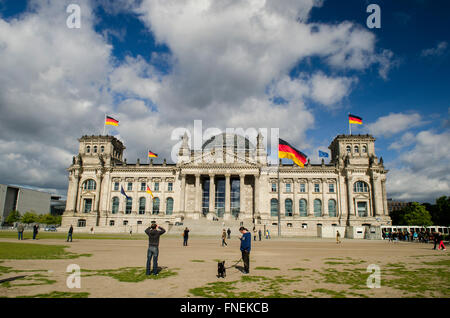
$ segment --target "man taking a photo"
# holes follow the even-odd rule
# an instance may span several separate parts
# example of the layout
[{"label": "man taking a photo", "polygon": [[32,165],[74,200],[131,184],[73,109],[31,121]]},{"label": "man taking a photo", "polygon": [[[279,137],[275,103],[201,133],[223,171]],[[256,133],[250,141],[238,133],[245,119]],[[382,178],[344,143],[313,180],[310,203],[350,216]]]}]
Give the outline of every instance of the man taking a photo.
[{"label": "man taking a photo", "polygon": [[251,233],[244,227],[240,227],[239,231],[242,235],[241,239],[240,237],[241,242],[240,249],[242,254],[242,258],[244,263],[244,273],[247,274],[249,273],[249,256],[251,248]]},{"label": "man taking a photo", "polygon": [[163,228],[159,226],[155,223],[154,223],[144,231],[149,236],[149,243],[147,259],[146,270],[146,275],[151,275],[150,270],[151,260],[153,257],[153,275],[158,275],[158,269],[157,264],[158,266],[159,244],[159,240],[160,236],[166,232]]}]

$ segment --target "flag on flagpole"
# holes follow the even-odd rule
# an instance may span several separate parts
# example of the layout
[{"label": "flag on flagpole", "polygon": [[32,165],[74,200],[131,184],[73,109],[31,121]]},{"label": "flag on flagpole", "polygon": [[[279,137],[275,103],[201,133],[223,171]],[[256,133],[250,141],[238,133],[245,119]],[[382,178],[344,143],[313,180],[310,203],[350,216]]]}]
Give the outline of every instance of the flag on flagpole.
[{"label": "flag on flagpole", "polygon": [[152,197],[153,199],[154,197],[154,196],[151,190],[147,184],[147,188],[146,192],[150,194]]},{"label": "flag on flagpole", "polygon": [[362,118],[351,114],[349,114],[349,123],[352,124],[360,124],[361,126],[362,122]]},{"label": "flag on flagpole", "polygon": [[129,198],[126,194],[123,188],[123,186],[121,186],[121,194],[122,194],[128,199]]},{"label": "flag on flagpole", "polygon": [[148,157],[156,157],[154,158],[158,157],[158,154],[154,153],[149,150],[148,153]]},{"label": "flag on flagpole", "polygon": [[324,151],[319,150],[319,158],[323,157],[324,158],[328,158],[329,156],[330,155],[326,152],[322,152]]},{"label": "flag on flagpole", "polygon": [[285,141],[281,139],[279,139],[279,158],[285,158],[293,160],[298,166],[303,167],[307,160],[307,156],[300,151],[291,146],[290,144]]},{"label": "flag on flagpole", "polygon": [[119,121],[109,116],[106,116],[105,121],[105,125],[108,125],[119,126]]}]

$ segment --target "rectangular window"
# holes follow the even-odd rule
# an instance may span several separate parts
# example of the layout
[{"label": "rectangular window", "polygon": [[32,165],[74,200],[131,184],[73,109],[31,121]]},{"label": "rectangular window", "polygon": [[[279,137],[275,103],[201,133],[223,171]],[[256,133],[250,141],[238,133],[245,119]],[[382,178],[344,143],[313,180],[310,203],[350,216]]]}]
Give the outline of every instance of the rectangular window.
[{"label": "rectangular window", "polygon": [[126,221],[125,219],[123,222],[123,225],[127,225],[128,223],[127,219]]},{"label": "rectangular window", "polygon": [[286,185],[286,192],[289,193],[291,192],[291,185],[292,184],[288,183]]},{"label": "rectangular window", "polygon": [[300,192],[305,193],[306,191],[306,185],[303,183],[301,183],[300,186]]},{"label": "rectangular window", "polygon": [[92,206],[92,199],[85,199],[84,202],[84,212],[87,213],[91,212]]},{"label": "rectangular window", "polygon": [[330,193],[334,193],[335,191],[335,189],[334,184],[329,184],[329,191]]},{"label": "rectangular window", "polygon": [[78,221],[77,226],[80,227],[85,227],[86,225],[86,220],[81,219],[79,220]]},{"label": "rectangular window", "polygon": [[154,187],[154,191],[159,191],[159,182],[155,182]]},{"label": "rectangular window", "polygon": [[119,182],[115,182],[114,185],[114,191],[118,191],[119,189]]},{"label": "rectangular window", "polygon": [[173,191],[173,184],[174,183],[170,182],[168,184],[168,191]]},{"label": "rectangular window", "polygon": [[115,221],[114,220],[110,220],[109,224],[111,225],[109,226],[114,226],[115,225]]},{"label": "rectangular window", "polygon": [[272,192],[277,192],[277,184],[276,183],[272,183],[271,190],[272,188]]},{"label": "rectangular window", "polygon": [[132,191],[133,185],[132,181],[131,183],[130,181],[127,186],[127,191]]},{"label": "rectangular window", "polygon": [[147,183],[143,182],[142,181],[140,190],[142,191],[146,191],[146,184]]},{"label": "rectangular window", "polygon": [[320,192],[320,184],[316,184],[318,183],[314,184],[314,192],[316,192],[316,193]]}]

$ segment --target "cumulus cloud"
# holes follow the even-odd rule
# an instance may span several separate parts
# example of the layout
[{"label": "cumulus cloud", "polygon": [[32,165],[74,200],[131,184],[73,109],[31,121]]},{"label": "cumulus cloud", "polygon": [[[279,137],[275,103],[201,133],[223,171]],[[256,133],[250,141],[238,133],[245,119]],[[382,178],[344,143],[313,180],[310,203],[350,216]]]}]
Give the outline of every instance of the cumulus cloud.
[{"label": "cumulus cloud", "polygon": [[450,132],[436,133],[429,130],[418,133],[414,138],[415,146],[410,150],[401,155],[398,162],[394,163],[394,167],[390,170],[387,182],[387,188],[389,195],[401,200],[421,201],[434,202],[437,197],[450,194],[450,145],[448,141],[450,138]]},{"label": "cumulus cloud", "polygon": [[398,113],[390,113],[389,115],[380,117],[376,122],[368,124],[367,127],[370,133],[376,136],[391,136],[414,127],[420,126],[423,122],[422,116],[417,113],[408,114]]},{"label": "cumulus cloud", "polygon": [[[317,56],[336,73],[349,70],[362,71],[370,67],[377,67],[382,77],[387,73],[392,62],[392,52],[376,50],[374,33],[349,22],[330,25],[308,22],[311,10],[322,5],[322,1],[313,0],[279,1],[196,0],[80,1],[83,21],[81,29],[67,29],[65,8],[72,1],[32,0],[29,12],[9,21],[0,18],[0,145],[2,149],[0,172],[2,182],[31,185],[42,188],[66,190],[67,178],[66,167],[71,164],[70,155],[77,152],[77,136],[101,133],[104,113],[114,114],[120,121],[120,136],[127,146],[127,156],[130,161],[143,156],[148,148],[162,147],[157,151],[168,158],[172,147],[167,141],[175,127],[191,127],[195,119],[203,120],[204,127],[281,128],[280,134],[291,134],[293,143],[301,147],[310,146],[305,142],[306,131],[314,126],[314,118],[304,99],[309,98],[330,108],[349,95],[358,78],[320,73],[307,74],[297,79],[287,77],[291,68],[304,59]],[[167,46],[171,52],[165,55],[154,55],[149,62],[140,57],[128,57],[120,63],[115,60],[110,42],[111,31],[96,32],[93,9],[101,4],[109,14],[131,12],[138,15],[158,42]],[[167,74],[160,74],[151,63],[164,62],[170,66]],[[287,102],[279,105],[272,102],[272,96],[285,96]],[[121,39],[124,32],[115,34]],[[281,127],[290,127],[288,132]]]}]

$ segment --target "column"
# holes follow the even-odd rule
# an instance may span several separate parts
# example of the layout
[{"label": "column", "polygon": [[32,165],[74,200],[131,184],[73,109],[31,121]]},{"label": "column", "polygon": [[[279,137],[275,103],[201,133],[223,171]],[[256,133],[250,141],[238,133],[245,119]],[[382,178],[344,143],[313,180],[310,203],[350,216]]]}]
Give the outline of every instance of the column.
[{"label": "column", "polygon": [[197,213],[197,212],[200,213],[201,211],[201,205],[202,199],[201,195],[202,195],[201,189],[200,178],[200,174],[196,174],[195,177],[196,177],[195,186],[195,203],[194,212]]},{"label": "column", "polygon": [[102,175],[98,174],[96,176],[95,182],[96,180],[95,202],[95,205],[91,211],[99,212],[100,197],[101,183],[101,176]]},{"label": "column", "polygon": [[215,213],[215,186],[214,179],[215,175],[214,174],[210,174],[210,180],[209,199],[209,213]]},{"label": "column", "polygon": [[328,185],[326,181],[327,181],[326,179],[322,179],[322,216],[325,217],[329,216],[328,207],[328,203],[326,199],[326,191],[328,191],[327,186]]},{"label": "column", "polygon": [[73,204],[72,208],[73,212],[77,212],[77,205],[79,188],[79,184],[80,178],[78,173],[74,173],[73,177],[75,180],[74,185],[75,183],[75,188],[74,188],[72,193],[73,197]]},{"label": "column", "polygon": [[[260,178],[258,174],[254,175],[254,191],[255,201],[254,199],[255,204],[254,209],[254,213],[255,215],[259,215],[260,213],[260,204],[259,200],[260,184]],[[250,213],[251,213],[251,211],[247,211]],[[250,217],[252,217],[251,215]]]},{"label": "column", "polygon": [[357,216],[356,215],[353,208],[352,191],[352,181],[350,176],[347,176],[347,196],[348,210],[348,214],[350,217],[351,218],[355,216]]},{"label": "column", "polygon": [[225,216],[226,214],[228,218],[229,217],[231,213],[231,196],[230,191],[231,193],[230,178],[230,174],[225,174]]},{"label": "column", "polygon": [[298,204],[299,204],[297,196],[297,188],[296,183],[297,185],[296,179],[293,179],[292,187],[293,193],[293,198],[292,215],[293,217],[297,215],[295,214],[299,214],[299,209]]},{"label": "column", "polygon": [[386,194],[386,183],[385,181],[381,181],[382,190],[382,194],[383,210],[383,215],[388,215],[387,197]]},{"label": "column", "polygon": [[[135,180],[133,182],[133,194],[132,199],[133,197],[132,214],[138,215],[139,213],[139,195],[138,191],[140,188],[140,183],[138,178]],[[136,181],[137,180],[137,183]]]},{"label": "column", "polygon": [[186,180],[186,176],[185,174],[181,174],[181,185],[180,202],[180,208],[179,213],[185,213],[185,190]]},{"label": "column", "polygon": [[245,206],[245,175],[241,174],[240,177],[240,186],[239,184],[240,192],[240,210],[239,214],[241,215],[245,215],[246,211]]},{"label": "column", "polygon": [[373,200],[372,216],[374,217],[378,214],[377,207],[377,196],[376,196],[378,191],[376,190],[378,189],[377,185],[378,177],[372,175],[372,202]]},{"label": "column", "polygon": [[313,188],[313,184],[311,179],[308,179],[308,216],[313,216],[314,214],[314,201],[312,193]]}]

